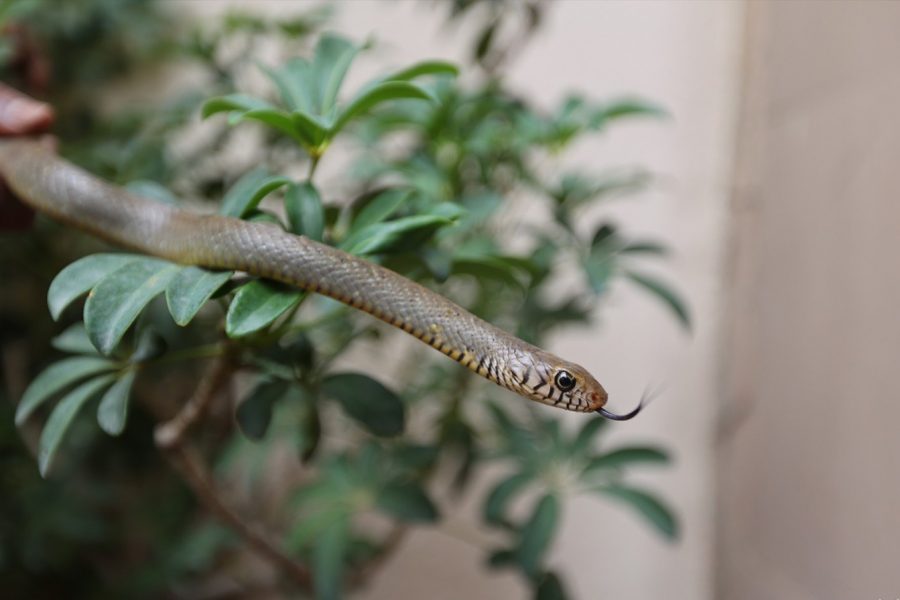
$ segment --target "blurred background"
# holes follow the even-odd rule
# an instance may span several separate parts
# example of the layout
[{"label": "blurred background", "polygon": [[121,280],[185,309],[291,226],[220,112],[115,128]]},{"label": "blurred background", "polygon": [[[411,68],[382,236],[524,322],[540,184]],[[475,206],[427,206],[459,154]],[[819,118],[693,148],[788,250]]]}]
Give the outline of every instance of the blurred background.
[{"label": "blurred background", "polygon": [[[373,564],[372,575],[346,595],[363,599],[430,598],[893,598],[900,595],[900,486],[894,472],[900,446],[893,422],[900,414],[893,378],[900,352],[900,271],[894,258],[900,239],[900,122],[892,108],[900,104],[900,4],[889,2],[358,1],[334,3],[208,0],[141,2],[18,2],[5,13],[5,81],[53,103],[59,113],[55,130],[67,156],[117,183],[152,180],[189,199],[216,198],[261,155],[272,165],[293,165],[279,146],[255,155],[246,150],[272,141],[239,127],[236,141],[222,134],[222,122],[200,121],[203,99],[260,86],[259,71],[231,68],[244,57],[270,65],[291,54],[308,56],[321,30],[373,45],[352,67],[345,86],[354,90],[387,70],[432,57],[459,64],[461,89],[499,90],[539,115],[556,115],[571,94],[606,102],[626,98],[635,117],[565,142],[565,153],[549,151],[527,169],[550,180],[572,169],[627,175],[611,195],[578,210],[576,224],[603,224],[665,248],[640,268],[667,285],[654,293],[621,277],[602,281],[586,266],[593,293],[589,319],[556,325],[541,338],[545,348],[586,366],[610,391],[610,407],[623,413],[648,389],[661,391],[640,418],[604,429],[601,447],[662,448],[668,458],[665,468],[634,468],[627,480],[653,493],[677,519],[677,534],[646,504],[637,511],[656,523],[648,527],[620,504],[587,493],[568,496],[544,560],[566,592],[510,569],[489,569],[484,552],[502,545],[502,536],[482,523],[483,501],[506,467],[485,462],[461,494],[432,479],[427,488],[441,511],[440,524],[414,529]],[[277,570],[242,556],[233,533],[215,525],[153,449],[151,411],[135,412],[122,439],[108,440],[88,425],[72,433],[87,468],[63,467],[43,481],[32,458],[41,426],[13,427],[15,404],[34,375],[52,359],[49,339],[60,332],[43,307],[48,283],[68,261],[103,246],[42,221],[35,232],[3,235],[3,376],[0,582],[17,597],[112,596],[123,593],[152,597],[283,597],[298,593],[279,584]],[[315,173],[327,201],[358,193],[353,145],[338,145]],[[341,362],[392,382],[410,363],[385,364],[372,348],[408,348],[412,341],[365,341],[348,351]],[[540,224],[553,216],[541,203],[540,187],[509,188],[513,208],[496,219]],[[293,468],[294,453],[272,450],[268,459],[253,464],[275,480]],[[550,298],[561,300],[585,278],[579,268],[561,267]],[[553,414],[566,432],[584,427],[584,415]],[[214,470],[225,486],[240,488],[225,465]],[[378,134],[378,120],[360,125],[359,139]],[[254,497],[231,489],[245,509]],[[597,250],[602,227],[594,231],[589,253]],[[286,510],[270,499],[262,513]]]}]

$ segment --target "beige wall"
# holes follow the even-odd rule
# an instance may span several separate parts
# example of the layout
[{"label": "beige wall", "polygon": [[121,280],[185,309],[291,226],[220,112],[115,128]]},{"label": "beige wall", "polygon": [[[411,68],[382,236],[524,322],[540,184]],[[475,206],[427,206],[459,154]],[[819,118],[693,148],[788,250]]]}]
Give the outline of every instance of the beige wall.
[{"label": "beige wall", "polygon": [[717,597],[732,599],[779,598],[783,599],[896,598],[900,595],[900,499],[897,372],[900,365],[900,119],[896,116],[900,100],[900,2],[786,2],[749,4],[748,66],[734,206],[736,221],[727,350],[727,407],[720,426]]},{"label": "beige wall", "polygon": [[[731,184],[731,162],[740,59],[743,5],[736,2],[615,2],[559,1],[551,3],[546,25],[513,65],[508,82],[545,106],[554,106],[567,91],[578,90],[599,98],[627,93],[642,94],[665,105],[675,117],[669,122],[620,125],[601,138],[579,144],[569,162],[589,167],[642,165],[660,174],[659,184],[640,196],[604,207],[590,218],[611,215],[628,230],[660,238],[672,245],[673,257],[657,271],[683,291],[697,320],[694,333],[686,336],[658,303],[624,283],[615,289],[595,330],[568,333],[553,342],[552,349],[585,365],[600,377],[612,394],[611,407],[628,410],[646,388],[664,386],[664,393],[640,419],[613,427],[615,443],[662,443],[674,451],[675,468],[647,473],[635,480],[667,498],[680,514],[684,539],[670,546],[629,512],[594,498],[579,498],[566,507],[562,533],[552,552],[551,562],[563,570],[575,598],[586,600],[600,597],[637,599],[711,598],[714,501],[712,439],[717,396],[724,235]],[[498,577],[482,568],[483,552],[468,545],[484,539],[472,507],[464,504],[441,530],[416,533],[362,596],[368,600],[490,598],[521,598],[525,590],[514,576]],[[447,28],[435,2],[340,2],[336,28],[362,38],[370,34],[388,43],[351,75],[351,84],[388,65],[426,57],[463,58],[474,31]],[[205,2],[193,0],[176,4],[199,11],[220,10],[228,4],[249,7],[251,2]],[[252,2],[262,10],[285,12],[303,2]],[[340,174],[325,161],[321,176],[336,183]],[[582,424],[584,416],[569,415],[570,425]]]}]

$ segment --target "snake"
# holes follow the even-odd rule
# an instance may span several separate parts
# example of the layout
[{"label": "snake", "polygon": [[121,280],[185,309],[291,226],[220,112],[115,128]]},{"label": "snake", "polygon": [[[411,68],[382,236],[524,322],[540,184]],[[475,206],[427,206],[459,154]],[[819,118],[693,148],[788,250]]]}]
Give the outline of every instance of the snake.
[{"label": "snake", "polygon": [[575,412],[596,412],[611,420],[628,420],[639,414],[645,401],[627,414],[617,414],[605,409],[609,394],[585,368],[539,348],[478,317],[442,295],[387,268],[302,235],[295,235],[273,224],[199,212],[147,199],[104,181],[64,159],[35,139],[0,140],[0,175],[20,200],[50,217],[121,247],[186,265],[242,272],[326,296],[369,314],[413,336],[481,376],[530,400]]}]

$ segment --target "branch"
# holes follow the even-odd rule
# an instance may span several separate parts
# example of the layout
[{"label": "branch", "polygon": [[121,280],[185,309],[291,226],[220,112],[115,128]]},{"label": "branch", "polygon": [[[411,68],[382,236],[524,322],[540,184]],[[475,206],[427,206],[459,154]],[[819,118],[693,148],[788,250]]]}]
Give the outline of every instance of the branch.
[{"label": "branch", "polygon": [[201,418],[219,390],[226,384],[235,368],[235,358],[233,346],[228,345],[221,355],[217,357],[209,369],[202,377],[193,395],[177,414],[170,420],[158,426],[154,433],[156,445],[163,450],[173,449],[180,445],[188,429]]},{"label": "branch", "polygon": [[234,348],[229,346],[223,354],[216,359],[201,379],[193,395],[183,407],[172,419],[157,426],[154,435],[156,444],[198,499],[208,510],[239,534],[250,548],[300,585],[310,588],[312,580],[309,570],[303,565],[296,562],[274,545],[258,528],[251,525],[223,501],[208,469],[196,451],[185,442],[185,434],[204,414],[221,389],[229,380],[236,366]]},{"label": "branch", "polygon": [[305,566],[293,560],[273,544],[256,528],[252,526],[221,500],[219,492],[215,487],[210,474],[195,452],[182,444],[166,449],[164,453],[203,505],[236,532],[252,550],[272,564],[299,584],[307,588],[311,586],[312,579],[309,571]]}]

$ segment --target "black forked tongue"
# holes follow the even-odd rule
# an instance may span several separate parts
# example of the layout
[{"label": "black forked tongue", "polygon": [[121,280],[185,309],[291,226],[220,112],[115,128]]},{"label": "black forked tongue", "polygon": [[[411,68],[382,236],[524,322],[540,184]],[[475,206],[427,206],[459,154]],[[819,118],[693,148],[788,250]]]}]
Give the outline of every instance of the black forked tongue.
[{"label": "black forked tongue", "polygon": [[610,412],[603,408],[596,409],[596,412],[607,419],[617,421],[626,421],[633,418],[639,414],[649,401],[649,398],[646,393],[641,399],[637,407],[628,413],[622,415],[618,415]]}]

